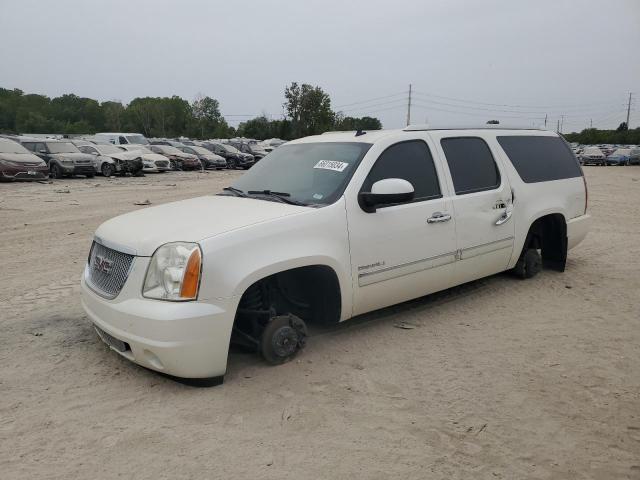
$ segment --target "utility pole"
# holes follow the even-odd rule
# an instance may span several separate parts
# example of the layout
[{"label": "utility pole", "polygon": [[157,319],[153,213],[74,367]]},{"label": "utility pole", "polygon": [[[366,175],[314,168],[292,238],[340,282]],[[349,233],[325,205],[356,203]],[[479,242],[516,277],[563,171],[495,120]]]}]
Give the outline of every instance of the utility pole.
[{"label": "utility pole", "polygon": [[410,125],[411,115],[411,100],[412,90],[412,86],[410,83],[409,87],[408,102],[407,110],[407,114],[406,125],[408,126]]},{"label": "utility pole", "polygon": [[545,114],[544,125],[545,129],[547,125],[547,114]]},{"label": "utility pole", "polygon": [[630,92],[629,95],[627,112],[626,121],[627,129],[629,129],[630,111],[631,102],[632,98],[632,92]]},{"label": "utility pole", "polygon": [[559,133],[560,131],[560,119],[558,119],[557,122],[557,127],[556,132]]},{"label": "utility pole", "polygon": [[560,129],[560,133],[562,133],[563,128],[564,118],[565,115],[561,115]]},{"label": "utility pole", "polygon": [[590,129],[593,129],[593,122],[591,118],[590,121]]}]

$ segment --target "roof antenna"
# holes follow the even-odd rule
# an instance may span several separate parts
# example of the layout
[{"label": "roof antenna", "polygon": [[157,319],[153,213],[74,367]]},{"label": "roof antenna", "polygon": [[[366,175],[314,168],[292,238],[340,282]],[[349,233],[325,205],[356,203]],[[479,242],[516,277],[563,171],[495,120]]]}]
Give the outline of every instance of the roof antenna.
[{"label": "roof antenna", "polygon": [[360,129],[358,129],[355,134],[355,137],[361,136],[367,133],[365,132],[367,131],[364,131]]}]

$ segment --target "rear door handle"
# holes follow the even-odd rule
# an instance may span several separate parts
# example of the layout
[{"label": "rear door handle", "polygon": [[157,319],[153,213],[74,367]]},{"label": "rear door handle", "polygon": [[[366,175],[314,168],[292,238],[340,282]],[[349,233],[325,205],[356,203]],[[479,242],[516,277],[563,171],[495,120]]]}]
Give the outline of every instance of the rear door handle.
[{"label": "rear door handle", "polygon": [[431,224],[432,223],[438,223],[445,222],[451,220],[451,215],[449,214],[444,214],[441,212],[435,212],[431,217],[427,219],[427,223]]}]

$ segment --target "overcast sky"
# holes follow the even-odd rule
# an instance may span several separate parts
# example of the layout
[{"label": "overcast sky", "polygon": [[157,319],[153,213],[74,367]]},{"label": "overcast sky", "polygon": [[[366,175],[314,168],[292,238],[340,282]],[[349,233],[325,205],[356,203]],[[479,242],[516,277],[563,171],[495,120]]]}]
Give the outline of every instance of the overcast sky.
[{"label": "overcast sky", "polygon": [[[640,0],[492,0],[470,1],[344,0],[218,1],[214,0],[56,1],[0,0],[0,86],[53,96],[69,93],[105,100],[119,100],[125,103],[138,96],[180,96],[191,101],[199,92],[219,99],[222,112],[232,124],[263,112],[281,116],[284,87],[293,81],[318,85],[331,95],[333,108],[354,116],[379,116],[387,129],[405,125],[408,84],[414,85],[412,123],[480,123],[493,118],[509,123],[541,125],[547,113],[549,125],[555,126],[560,115],[564,114],[564,132],[583,129],[592,118],[595,127],[615,127],[626,118],[626,101],[630,90],[640,100]],[[630,124],[640,124],[640,102],[636,100]]]}]

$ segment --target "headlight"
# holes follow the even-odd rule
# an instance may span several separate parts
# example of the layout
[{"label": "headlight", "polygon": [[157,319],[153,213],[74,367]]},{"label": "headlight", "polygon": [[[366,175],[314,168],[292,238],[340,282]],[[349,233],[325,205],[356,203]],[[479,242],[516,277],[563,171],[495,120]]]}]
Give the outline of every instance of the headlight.
[{"label": "headlight", "polygon": [[166,244],[157,249],[151,259],[147,272],[142,293],[144,297],[163,300],[178,301],[196,300],[198,294],[201,271],[201,252],[199,246],[194,243],[176,242]]}]

